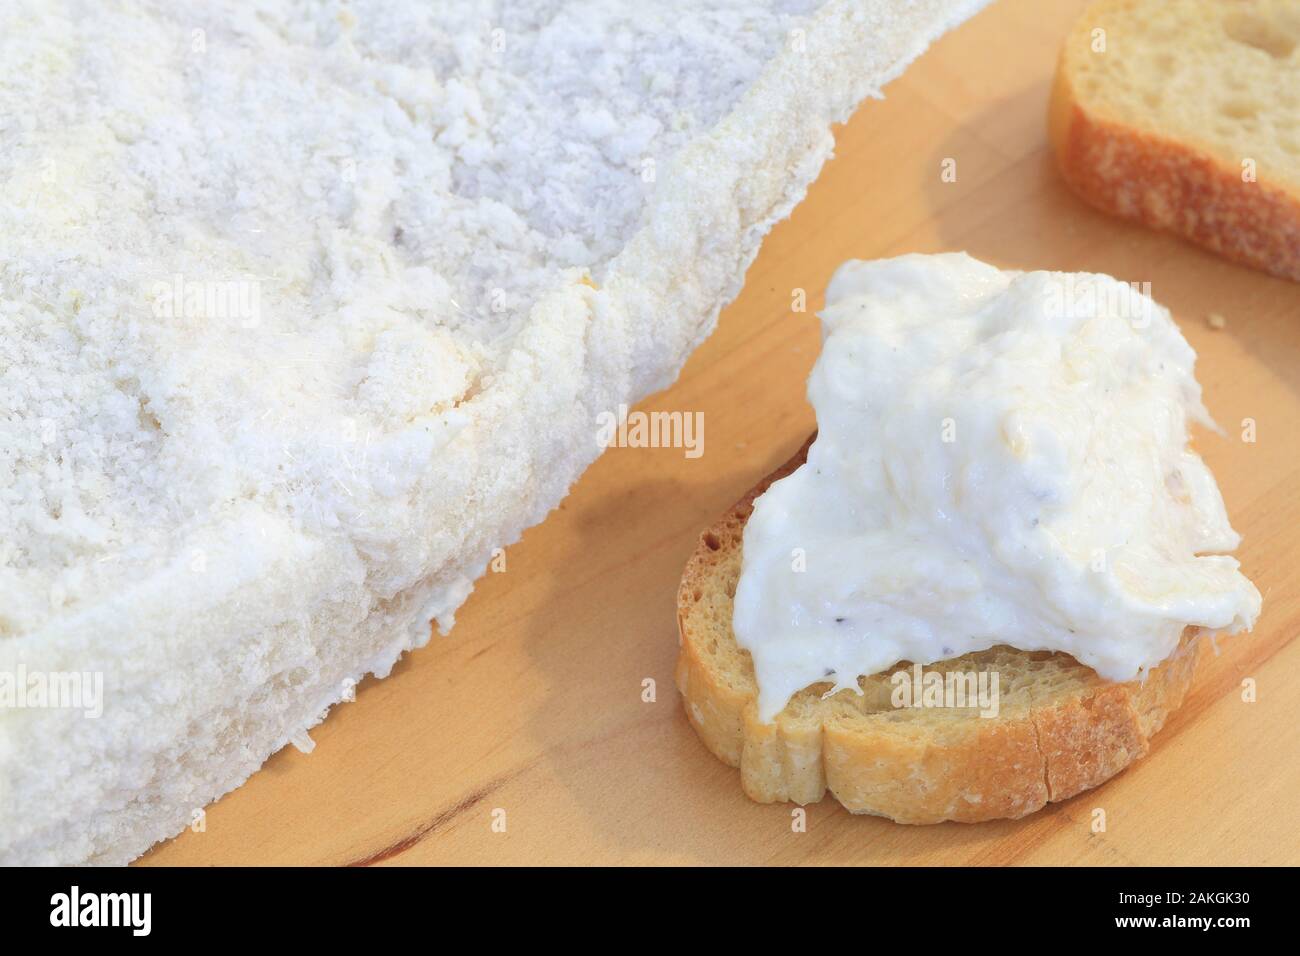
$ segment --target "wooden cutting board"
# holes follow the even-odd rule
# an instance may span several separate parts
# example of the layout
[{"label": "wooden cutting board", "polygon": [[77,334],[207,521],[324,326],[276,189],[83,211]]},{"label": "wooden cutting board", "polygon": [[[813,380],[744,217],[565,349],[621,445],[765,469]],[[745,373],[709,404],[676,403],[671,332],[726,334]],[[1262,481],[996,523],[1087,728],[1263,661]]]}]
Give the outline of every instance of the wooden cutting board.
[{"label": "wooden cutting board", "polygon": [[[386,681],[367,681],[316,730],[310,756],[287,747],[241,788],[208,809],[203,832],[187,832],[146,856],[146,864],[797,864],[1127,864],[1300,863],[1300,642],[1293,640],[1300,618],[1300,286],[1239,268],[1181,242],[1106,218],[1074,199],[1057,177],[1045,139],[1045,109],[1055,57],[1067,26],[1084,5],[1076,0],[1002,0],[942,40],[838,133],[837,155],[791,218],[772,232],[739,297],[673,387],[642,404],[648,410],[704,412],[704,455],[688,460],[680,449],[613,449],[585,474],[562,506],[507,553],[505,572],[487,574],[461,612],[454,633],[407,657]],[[793,832],[790,805],[754,805],[741,794],[737,773],[708,754],[688,726],[673,684],[676,581],[699,531],[761,476],[788,458],[814,426],[803,385],[819,346],[816,310],[831,272],[846,258],[962,249],[1005,268],[1100,271],[1151,284],[1153,296],[1171,308],[1197,353],[1206,402],[1227,436],[1197,435],[1245,541],[1239,556],[1266,599],[1254,634],[1221,640],[1218,656],[1206,650],[1194,690],[1145,759],[1103,787],[1021,821],[917,828],[850,816],[831,800],[808,808],[806,832]],[[807,290],[808,312],[791,311],[796,289]],[[1246,418],[1255,420],[1256,442],[1241,440]],[[941,178],[944,160],[956,161],[956,182]],[[1092,828],[1098,807],[1107,814],[1104,833]],[[1254,681],[1256,702],[1242,700],[1246,679]],[[1222,314],[1227,327],[1210,328],[1208,314]]]}]

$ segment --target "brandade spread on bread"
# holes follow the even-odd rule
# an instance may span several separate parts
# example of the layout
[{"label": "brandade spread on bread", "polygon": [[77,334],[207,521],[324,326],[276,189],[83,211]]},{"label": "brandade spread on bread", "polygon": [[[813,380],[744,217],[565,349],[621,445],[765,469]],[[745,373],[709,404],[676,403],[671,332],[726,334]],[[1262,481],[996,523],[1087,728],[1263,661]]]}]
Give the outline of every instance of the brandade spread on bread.
[{"label": "brandade spread on bread", "polygon": [[804,465],[760,496],[744,529],[742,570],[735,594],[733,626],[737,641],[754,658],[760,719],[770,722],[800,688],[827,681],[838,690],[902,661],[926,664],[998,645],[1066,652],[1113,682],[1136,679],[1173,653],[1186,626],[1230,634],[1253,626],[1262,597],[1228,554],[1239,542],[1211,472],[1188,446],[1188,419],[1214,429],[1193,373],[1195,354],[1165,310],[1136,288],[1103,275],[1001,271],[961,253],[844,264],[827,290],[822,352],[807,385],[820,430]]}]

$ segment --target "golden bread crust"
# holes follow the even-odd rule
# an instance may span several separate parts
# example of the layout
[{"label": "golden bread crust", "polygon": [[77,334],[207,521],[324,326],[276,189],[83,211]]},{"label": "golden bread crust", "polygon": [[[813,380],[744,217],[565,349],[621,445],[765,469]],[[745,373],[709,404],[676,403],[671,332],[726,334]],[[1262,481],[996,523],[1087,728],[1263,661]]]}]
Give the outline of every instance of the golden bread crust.
[{"label": "golden bread crust", "polygon": [[1229,259],[1284,278],[1300,281],[1300,197],[1260,172],[1257,181],[1243,181],[1243,155],[1234,166],[1195,143],[1165,136],[1104,115],[1082,97],[1073,63],[1079,49],[1086,49],[1086,32],[1098,19],[1085,14],[1060,56],[1049,111],[1049,133],[1061,174],[1070,188],[1088,203],[1110,214],[1184,237]]},{"label": "golden bread crust", "polygon": [[1004,646],[961,658],[952,664],[1028,674],[996,718],[982,718],[970,712],[894,709],[887,704],[886,677],[863,678],[863,696],[846,689],[826,698],[827,683],[799,692],[771,724],[757,719],[757,690],[750,656],[736,645],[730,626],[731,599],[739,573],[743,529],[757,497],[772,483],[803,464],[811,438],[794,458],[758,484],[702,535],[683,573],[678,597],[679,655],[675,676],[689,721],[708,748],[723,762],[740,768],[742,788],[754,801],[811,803],[830,793],[852,812],[884,816],[901,823],[972,822],[1022,816],[1104,782],[1147,752],[1151,738],[1181,703],[1191,682],[1199,644],[1188,632],[1172,658],[1150,672],[1145,682],[1110,683],[1065,654],[1027,654]]}]

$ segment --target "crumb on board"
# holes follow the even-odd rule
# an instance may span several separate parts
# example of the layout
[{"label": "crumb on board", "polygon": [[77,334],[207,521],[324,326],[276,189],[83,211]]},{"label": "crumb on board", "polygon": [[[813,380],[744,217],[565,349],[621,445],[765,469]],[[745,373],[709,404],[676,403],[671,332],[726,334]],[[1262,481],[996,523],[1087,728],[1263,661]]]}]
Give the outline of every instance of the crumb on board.
[{"label": "crumb on board", "polygon": [[1212,312],[1207,315],[1206,320],[1209,327],[1216,330],[1225,328],[1227,324],[1227,319],[1221,314],[1216,312]]}]

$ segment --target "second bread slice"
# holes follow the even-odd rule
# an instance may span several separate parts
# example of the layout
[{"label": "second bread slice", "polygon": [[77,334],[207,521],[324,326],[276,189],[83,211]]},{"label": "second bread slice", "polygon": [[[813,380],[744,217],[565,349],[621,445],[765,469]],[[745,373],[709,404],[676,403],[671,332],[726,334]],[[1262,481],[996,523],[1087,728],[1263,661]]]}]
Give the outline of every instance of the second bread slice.
[{"label": "second bread slice", "polygon": [[859,681],[861,696],[848,689],[827,697],[829,682],[799,691],[770,725],[757,720],[757,686],[750,654],[737,645],[731,626],[733,598],[741,567],[743,529],[756,499],[771,483],[793,472],[806,459],[807,443],[794,458],[757,485],[702,535],[684,571],[677,600],[681,648],[675,676],[691,723],[707,747],[723,762],[740,768],[743,791],[758,802],[793,801],[802,804],[819,801],[828,791],[852,812],[885,816],[901,823],[972,822],[1022,816],[1104,782],[1149,751],[1149,741],[1181,703],[1192,680],[1199,643],[1187,633],[1175,654],[1150,673],[1145,682],[1110,683],[1065,653],[1026,652],[1003,646],[926,666],[926,672],[996,672],[999,680],[999,715],[981,718],[977,709],[897,708],[891,703],[891,674],[911,668],[907,662]]},{"label": "second bread slice", "polygon": [[1101,0],[1091,4],[1069,33],[1060,58],[1050,115],[1052,139],[1064,179],[1085,200],[1109,213],[1182,235],[1228,258],[1300,282],[1300,5],[1293,0]]}]

